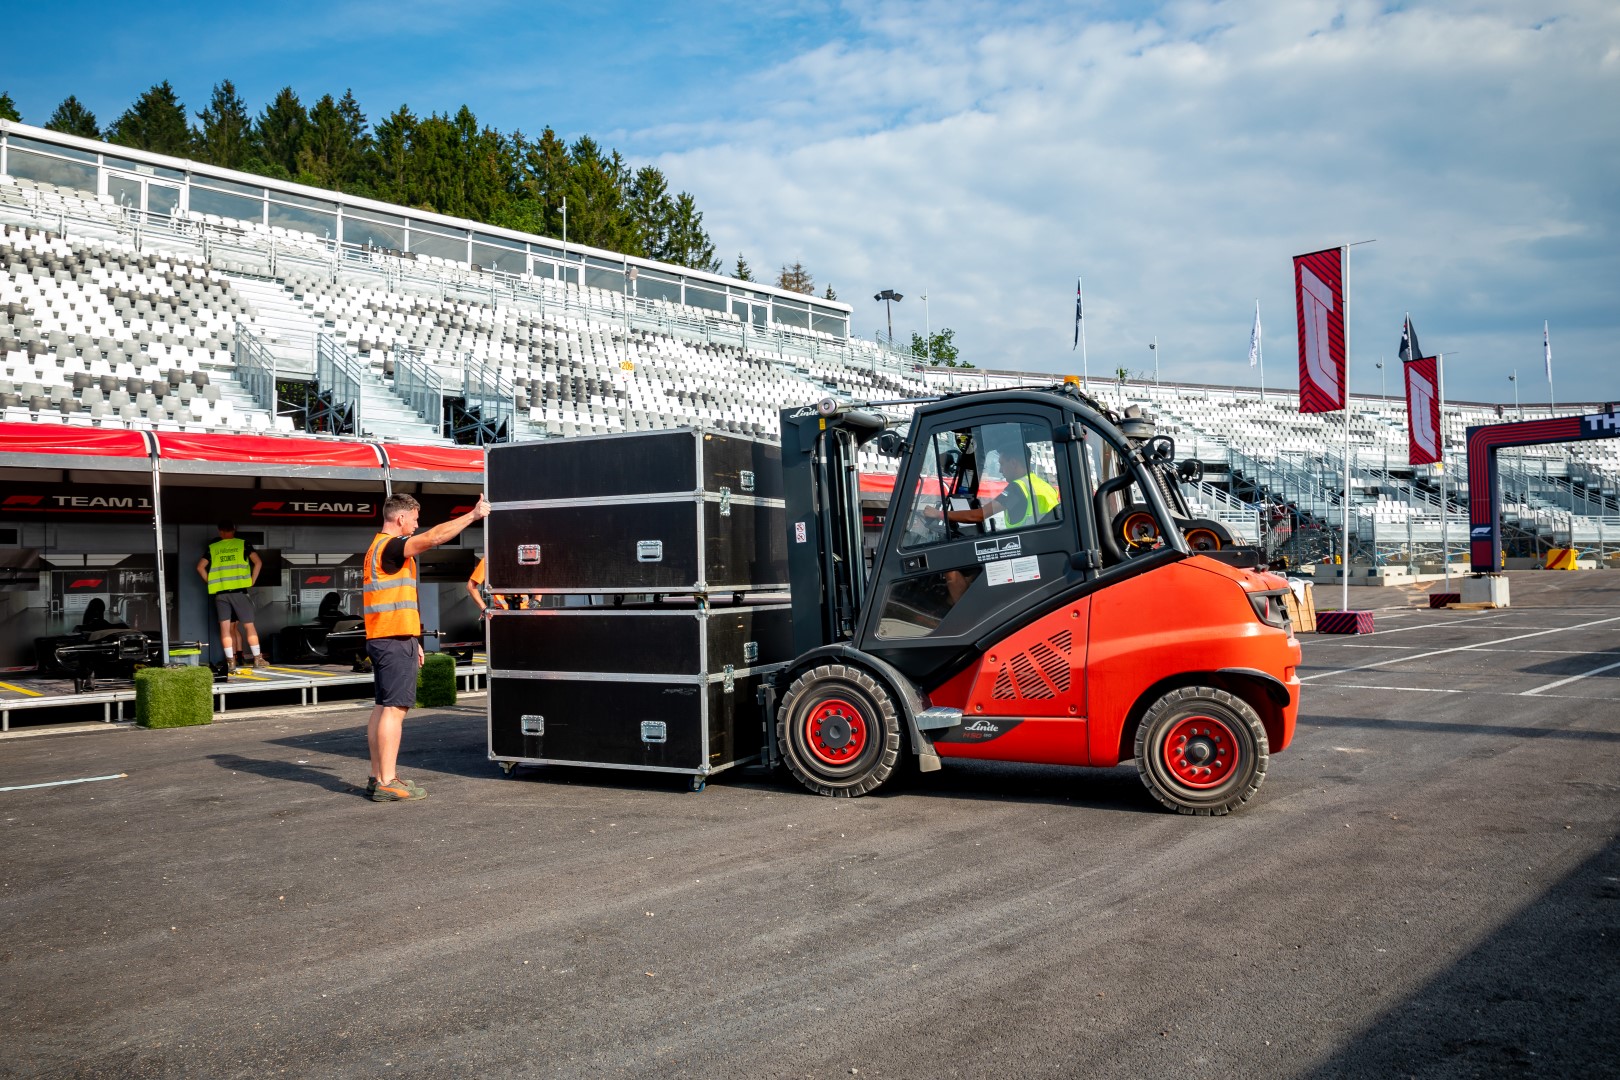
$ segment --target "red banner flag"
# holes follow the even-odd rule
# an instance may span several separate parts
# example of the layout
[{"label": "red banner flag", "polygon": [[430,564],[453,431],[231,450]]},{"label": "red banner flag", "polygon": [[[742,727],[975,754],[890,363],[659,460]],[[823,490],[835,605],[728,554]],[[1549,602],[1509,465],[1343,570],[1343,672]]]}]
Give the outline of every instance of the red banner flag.
[{"label": "red banner flag", "polygon": [[1434,463],[1442,460],[1441,405],[1438,357],[1429,357],[1411,361],[1403,365],[1404,369],[1409,420],[1409,463],[1413,465]]},{"label": "red banner flag", "polygon": [[1347,401],[1343,256],[1341,247],[1294,257],[1298,325],[1300,413],[1322,413],[1345,409]]}]

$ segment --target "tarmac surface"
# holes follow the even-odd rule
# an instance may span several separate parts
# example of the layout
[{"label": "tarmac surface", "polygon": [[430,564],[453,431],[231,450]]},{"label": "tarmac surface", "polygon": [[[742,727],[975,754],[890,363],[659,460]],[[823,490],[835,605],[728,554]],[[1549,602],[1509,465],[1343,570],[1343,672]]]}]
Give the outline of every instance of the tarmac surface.
[{"label": "tarmac surface", "polygon": [[[1304,635],[1304,704],[1295,745],[1276,756],[1257,799],[1229,818],[1199,819],[1162,812],[1130,769],[1080,770],[956,762],[899,790],[852,801],[817,798],[763,771],[728,773],[693,795],[679,778],[583,769],[522,768],[510,779],[487,759],[482,697],[408,719],[401,770],[431,791],[424,802],[386,805],[365,801],[365,706],[231,714],[211,726],[158,732],[119,726],[0,739],[0,811],[0,1076],[166,1076],[1329,1077],[1616,1076],[1620,1070],[1620,573],[1513,573],[1507,610],[1428,611],[1423,589],[1351,589],[1351,606],[1377,610],[1373,636]],[[1338,586],[1322,586],[1317,607],[1337,607]]]}]

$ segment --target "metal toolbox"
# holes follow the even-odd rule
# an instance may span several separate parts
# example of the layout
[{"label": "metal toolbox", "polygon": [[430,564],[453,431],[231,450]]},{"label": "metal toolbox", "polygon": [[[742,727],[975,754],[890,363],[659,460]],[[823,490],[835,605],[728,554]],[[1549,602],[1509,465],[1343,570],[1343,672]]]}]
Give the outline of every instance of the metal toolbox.
[{"label": "metal toolbox", "polygon": [[506,593],[718,593],[786,590],[788,579],[779,446],[738,436],[687,428],[492,446],[487,457],[488,495],[495,511],[485,524],[487,565],[491,590]]},{"label": "metal toolbox", "polygon": [[756,693],[763,677],[791,659],[791,608],[786,603],[715,605],[685,597],[665,604],[496,612],[489,621],[488,756],[509,770],[518,763],[580,765],[686,774],[699,789],[708,776],[761,756],[765,718]]}]

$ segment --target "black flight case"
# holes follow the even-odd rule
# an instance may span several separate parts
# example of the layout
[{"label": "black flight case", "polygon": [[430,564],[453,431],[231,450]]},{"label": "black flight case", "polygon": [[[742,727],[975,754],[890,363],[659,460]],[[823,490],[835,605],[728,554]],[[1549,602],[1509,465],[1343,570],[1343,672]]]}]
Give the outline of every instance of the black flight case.
[{"label": "black flight case", "polygon": [[791,660],[791,610],[787,603],[786,532],[778,445],[734,435],[687,428],[501,445],[488,448],[486,478],[493,511],[486,524],[486,560],[491,591],[540,597],[541,609],[496,612],[488,622],[489,756],[509,772],[519,763],[593,766],[684,774],[699,791],[710,775],[761,757],[766,719],[755,694],[763,676]]},{"label": "black flight case", "polygon": [[489,754],[509,772],[517,763],[578,765],[684,774],[699,791],[709,776],[760,757],[766,720],[757,696],[762,676],[787,664],[791,648],[791,607],[785,603],[711,606],[697,598],[676,597],[658,603],[498,612],[489,620]]},{"label": "black flight case", "polygon": [[681,427],[660,431],[569,438],[492,446],[487,455],[487,493],[495,511],[486,524],[486,558],[491,589],[504,593],[577,594],[714,594],[787,590],[788,580],[780,448],[775,443]]}]

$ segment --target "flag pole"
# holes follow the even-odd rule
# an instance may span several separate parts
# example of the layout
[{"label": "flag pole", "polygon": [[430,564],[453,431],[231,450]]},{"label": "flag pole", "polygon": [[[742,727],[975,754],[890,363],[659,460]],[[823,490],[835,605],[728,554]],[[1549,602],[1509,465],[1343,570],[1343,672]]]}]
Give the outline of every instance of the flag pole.
[{"label": "flag pole", "polygon": [[1544,348],[1545,370],[1549,388],[1549,417],[1555,416],[1555,408],[1551,367],[1550,336],[1550,323],[1544,320]]},{"label": "flag pole", "polygon": [[1076,320],[1079,333],[1083,367],[1083,388],[1089,395],[1089,367],[1087,358],[1085,329],[1083,317],[1083,276],[1077,279],[1077,299]]},{"label": "flag pole", "polygon": [[1348,593],[1350,569],[1350,494],[1351,490],[1350,387],[1350,311],[1350,256],[1349,245],[1341,246],[1343,262],[1345,359],[1344,368],[1344,406],[1343,410],[1344,428],[1344,486],[1341,509],[1342,537],[1341,575],[1341,611],[1350,611]]},{"label": "flag pole", "polygon": [[1260,383],[1260,398],[1262,403],[1266,401],[1264,378],[1262,331],[1261,325],[1258,297],[1255,302],[1255,315],[1251,346],[1251,365],[1258,364]]},{"label": "flag pole", "polygon": [[1449,471],[1446,464],[1446,450],[1444,430],[1444,412],[1445,402],[1443,372],[1443,353],[1436,356],[1436,373],[1438,388],[1440,423],[1438,435],[1441,471],[1441,487],[1442,539],[1445,580],[1444,591],[1449,594],[1451,590],[1451,565],[1449,545]]}]

